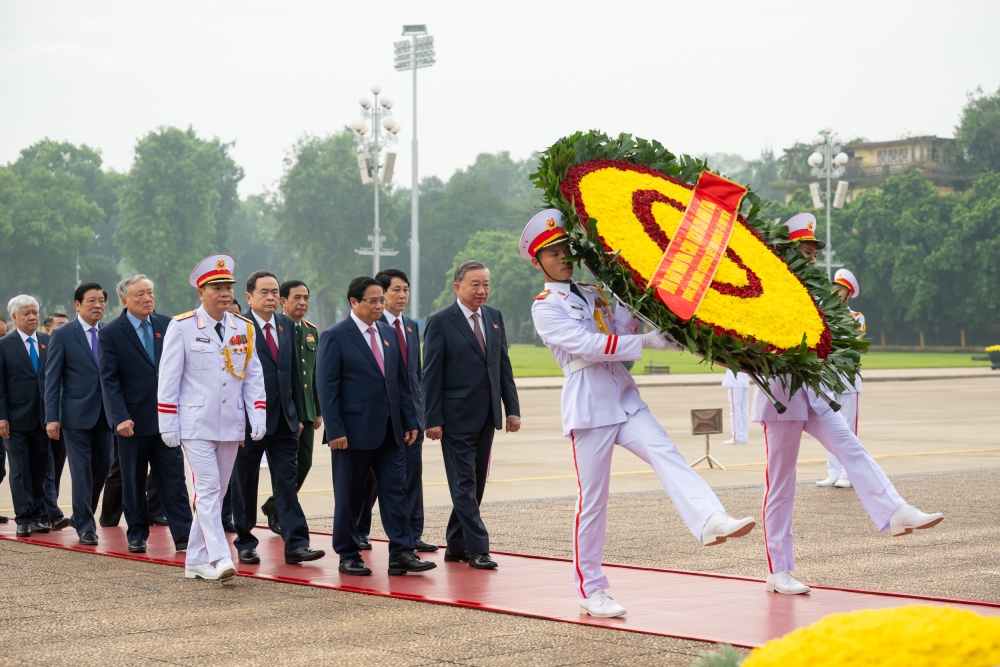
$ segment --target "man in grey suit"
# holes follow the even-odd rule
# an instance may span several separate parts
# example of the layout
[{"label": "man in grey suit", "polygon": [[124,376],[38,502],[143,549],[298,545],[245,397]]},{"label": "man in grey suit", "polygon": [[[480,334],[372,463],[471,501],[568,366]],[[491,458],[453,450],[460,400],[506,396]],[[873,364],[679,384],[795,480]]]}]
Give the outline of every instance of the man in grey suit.
[{"label": "man in grey suit", "polygon": [[98,543],[94,513],[111,466],[113,446],[113,434],[104,411],[99,369],[99,324],[105,313],[107,292],[97,283],[84,283],[75,290],[74,301],[78,315],[76,319],[56,329],[51,338],[45,372],[45,399],[46,429],[50,438],[57,439],[62,435],[66,447],[72,481],[73,521],[82,545],[94,546]]}]

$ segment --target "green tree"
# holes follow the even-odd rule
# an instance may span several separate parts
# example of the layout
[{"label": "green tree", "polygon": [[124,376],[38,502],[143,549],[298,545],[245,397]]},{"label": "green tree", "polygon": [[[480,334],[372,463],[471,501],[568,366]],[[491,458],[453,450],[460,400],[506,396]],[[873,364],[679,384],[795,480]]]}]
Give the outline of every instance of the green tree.
[{"label": "green tree", "polygon": [[967,103],[962,112],[959,123],[955,131],[957,144],[963,160],[974,169],[986,171],[1000,171],[1000,88],[992,95],[985,95],[980,87],[969,94]]},{"label": "green tree", "polygon": [[135,149],[136,159],[126,179],[121,201],[122,218],[114,235],[114,240],[130,270],[147,274],[156,284],[158,310],[170,315],[190,309],[196,302],[188,281],[191,270],[206,255],[228,251],[231,219],[239,204],[235,187],[244,174],[229,155],[230,144],[200,139],[190,126],[186,131],[164,126],[140,139]]},{"label": "green tree", "polygon": [[247,276],[256,270],[265,269],[277,273],[280,281],[299,276],[286,275],[286,254],[282,249],[280,237],[280,223],[277,217],[274,204],[266,194],[248,196],[242,201],[232,221],[229,247],[236,264],[236,293],[241,305],[245,305],[243,296]]}]

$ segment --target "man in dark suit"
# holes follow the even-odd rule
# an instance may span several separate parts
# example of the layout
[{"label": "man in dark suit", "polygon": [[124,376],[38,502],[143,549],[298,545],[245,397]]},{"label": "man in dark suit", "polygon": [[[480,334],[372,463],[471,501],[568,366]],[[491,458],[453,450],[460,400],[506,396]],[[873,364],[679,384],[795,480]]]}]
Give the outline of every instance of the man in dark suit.
[{"label": "man in dark suit", "polygon": [[159,433],[157,394],[159,365],[164,335],[171,319],[154,311],[153,283],[145,275],[139,274],[123,280],[117,285],[117,293],[124,307],[122,315],[99,330],[100,370],[104,408],[110,425],[118,434],[118,454],[121,482],[121,502],[127,525],[128,551],[134,553],[145,553],[150,524],[147,503],[147,469],[151,468],[174,543],[178,551],[186,550],[192,519],[185,478],[183,454],[180,448],[166,447]]},{"label": "man in dark suit", "polygon": [[[398,269],[385,269],[375,276],[385,291],[386,304],[380,320],[394,329],[409,376],[409,388],[413,397],[418,426],[418,435],[414,444],[406,448],[406,478],[407,514],[416,552],[432,552],[438,550],[438,546],[421,539],[424,526],[422,483],[422,455],[423,431],[425,427],[423,399],[421,387],[422,364],[418,323],[402,314],[408,304],[409,290],[409,279],[404,272]],[[366,480],[365,495],[366,499],[359,522],[359,532],[363,549],[371,545],[368,537],[371,526],[373,505],[377,496],[377,485],[373,472]]]},{"label": "man in dark suit", "polygon": [[317,379],[321,409],[331,450],[335,509],[333,529],[333,546],[340,558],[339,572],[352,575],[371,575],[361,556],[357,524],[363,501],[364,482],[370,471],[374,471],[381,493],[380,512],[384,529],[389,539],[389,575],[396,575],[433,569],[437,564],[421,560],[413,554],[414,545],[406,511],[406,455],[403,449],[416,442],[417,422],[409,386],[408,374],[394,330],[380,321],[385,300],[381,284],[372,278],[361,277],[353,279],[348,288],[348,299],[352,310],[348,317],[324,331],[321,337],[317,366]]},{"label": "man in dark suit", "polygon": [[0,340],[0,432],[10,465],[10,490],[14,506],[17,536],[30,536],[32,532],[49,533],[50,525],[44,505],[44,480],[48,462],[49,440],[45,430],[42,390],[44,386],[45,364],[49,339],[47,335],[38,333],[39,309],[37,301],[29,295],[19,295],[10,300],[8,309],[13,321],[13,330]]},{"label": "man in dark suit", "polygon": [[[61,479],[66,459],[66,453],[65,446],[61,439],[56,440],[50,439],[50,448],[44,488],[45,492],[45,507],[54,531],[72,525],[71,519],[65,517],[58,503],[58,499]],[[59,312],[48,314],[43,323],[45,333],[51,336],[56,329],[69,321],[66,314]]]},{"label": "man in dark suit", "polygon": [[259,542],[252,532],[257,520],[257,497],[260,463],[265,450],[272,476],[277,511],[284,543],[286,563],[293,564],[315,560],[325,555],[324,551],[310,549],[308,525],[296,494],[298,438],[303,426],[299,416],[303,413],[299,377],[301,373],[296,346],[294,324],[291,319],[276,312],[279,301],[279,284],[276,275],[267,271],[255,271],[247,278],[246,293],[249,306],[244,318],[254,326],[255,346],[262,366],[267,400],[266,436],[255,442],[250,437],[251,427],[247,420],[245,446],[238,450],[232,477],[234,522],[238,530],[234,542],[241,564],[259,564],[261,559],[255,548]]},{"label": "man in dark suit", "polygon": [[56,329],[51,337],[46,364],[45,397],[46,429],[50,438],[57,439],[62,435],[66,447],[72,481],[73,521],[82,545],[93,546],[98,543],[94,514],[111,465],[113,442],[113,434],[104,411],[99,371],[99,324],[105,313],[107,292],[97,283],[84,283],[75,290],[74,302],[78,315],[76,319]]},{"label": "man in dark suit", "polygon": [[445,466],[453,507],[447,528],[445,561],[462,561],[477,569],[495,569],[498,565],[489,555],[489,538],[479,510],[485,488],[494,431],[504,426],[501,402],[506,411],[506,431],[515,433],[520,428],[519,405],[507,345],[502,314],[497,310],[485,305],[489,295],[489,270],[481,263],[470,259],[460,264],[454,273],[455,304],[428,317],[425,330],[425,359],[423,383],[425,405],[426,437],[441,440]]}]

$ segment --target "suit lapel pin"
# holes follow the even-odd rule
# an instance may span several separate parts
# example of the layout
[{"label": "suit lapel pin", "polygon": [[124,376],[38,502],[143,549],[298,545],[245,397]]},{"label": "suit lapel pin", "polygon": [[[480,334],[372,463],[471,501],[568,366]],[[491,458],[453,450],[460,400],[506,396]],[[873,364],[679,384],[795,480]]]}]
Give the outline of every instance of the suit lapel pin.
[{"label": "suit lapel pin", "polygon": [[46,349],[46,345],[42,344],[40,344],[40,349],[44,350]]},{"label": "suit lapel pin", "polygon": [[412,329],[411,327],[407,327],[407,332],[412,333]]},{"label": "suit lapel pin", "polygon": [[157,338],[163,338],[163,335],[159,333],[155,333],[154,336]]},{"label": "suit lapel pin", "polygon": [[493,324],[493,328],[496,329],[498,329],[499,328],[497,324]]},{"label": "suit lapel pin", "polygon": [[279,325],[278,328],[279,332],[283,332],[284,331],[283,326]]},{"label": "suit lapel pin", "polygon": [[389,346],[389,343],[385,340],[383,340],[384,345],[387,347]]}]

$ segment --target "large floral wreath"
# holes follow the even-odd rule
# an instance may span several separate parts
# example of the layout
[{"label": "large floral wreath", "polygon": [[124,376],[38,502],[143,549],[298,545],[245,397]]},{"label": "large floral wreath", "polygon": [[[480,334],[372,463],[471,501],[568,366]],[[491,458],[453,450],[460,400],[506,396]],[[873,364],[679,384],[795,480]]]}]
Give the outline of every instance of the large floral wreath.
[{"label": "large floral wreath", "polygon": [[804,386],[843,390],[841,372],[853,381],[868,342],[858,338],[850,309],[840,303],[825,275],[801,256],[782,222],[764,220],[761,201],[752,191],[746,195],[722,261],[694,317],[684,322],[657,298],[651,279],[687,207],[699,177],[708,164],[686,156],[676,157],[659,143],[622,135],[615,139],[594,131],[562,138],[541,155],[539,170],[530,177],[543,192],[546,203],[565,214],[572,253],[630,309],[710,363],[716,363],[763,378],[779,376],[792,392]]}]

